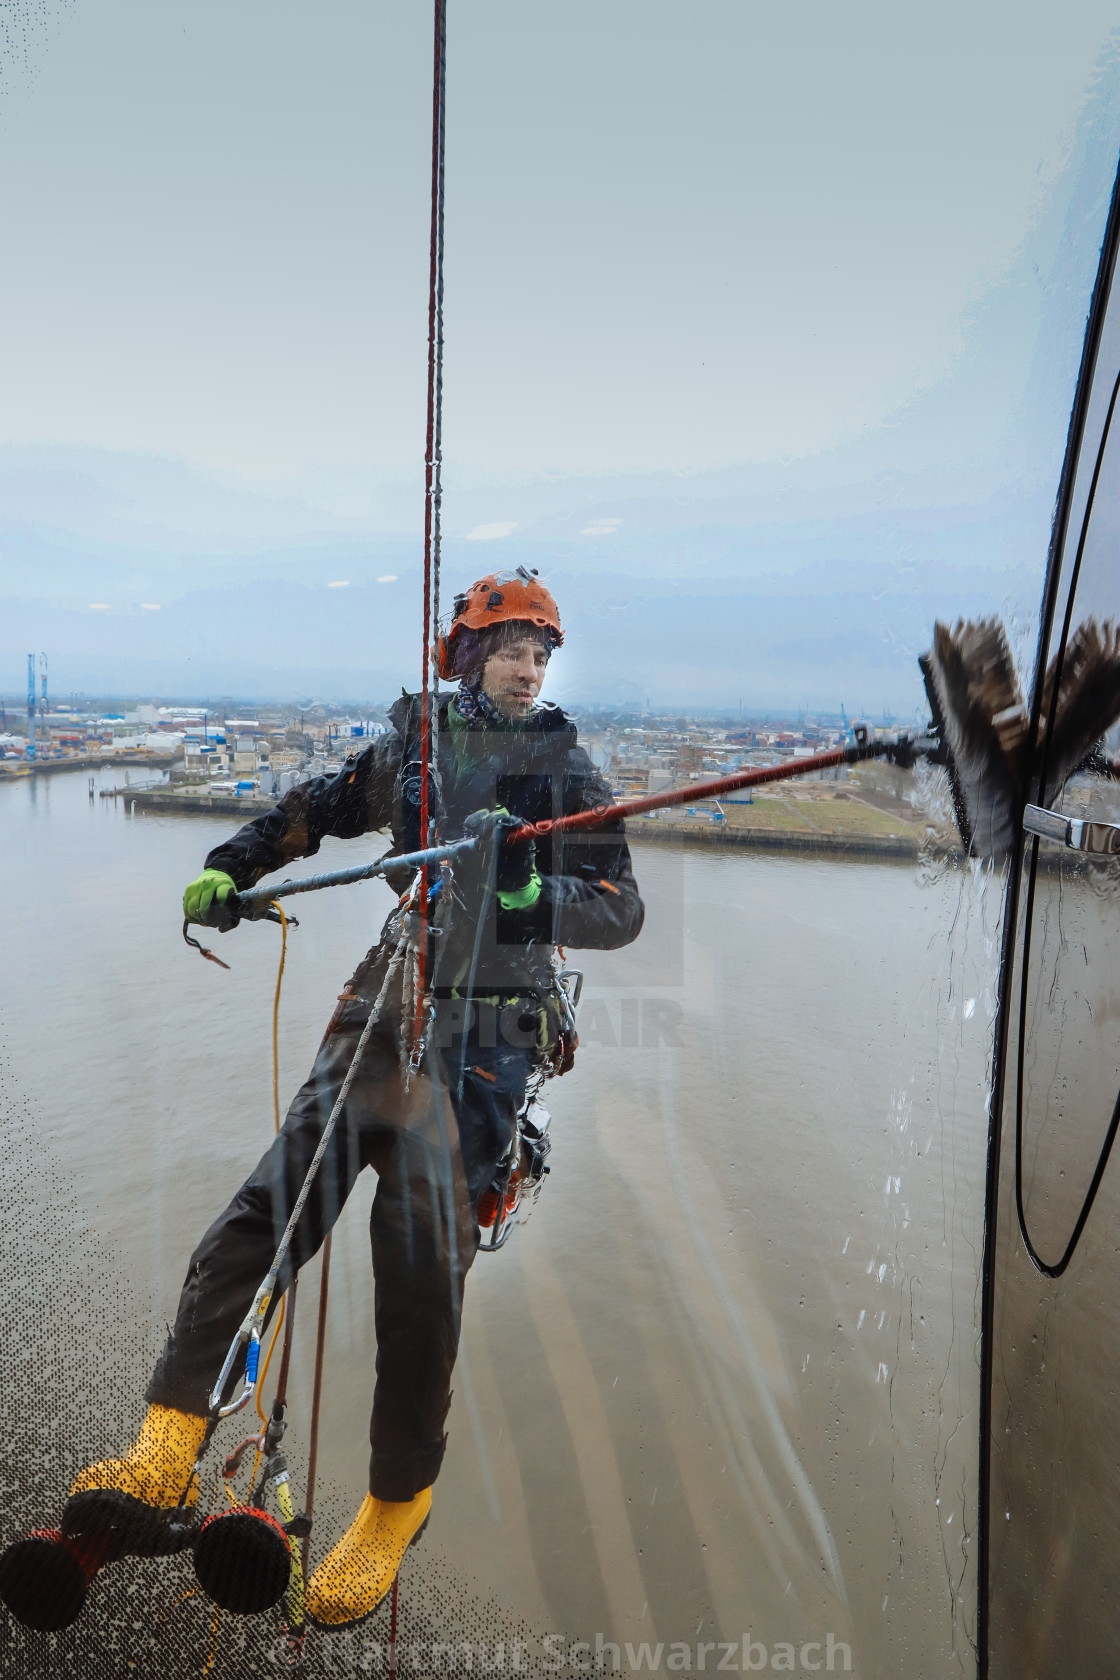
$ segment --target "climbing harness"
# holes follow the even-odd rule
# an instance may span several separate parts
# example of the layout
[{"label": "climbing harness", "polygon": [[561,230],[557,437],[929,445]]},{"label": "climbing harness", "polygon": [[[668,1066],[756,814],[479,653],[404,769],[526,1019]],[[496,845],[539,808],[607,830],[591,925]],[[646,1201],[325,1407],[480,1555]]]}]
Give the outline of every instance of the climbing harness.
[{"label": "climbing harness", "polygon": [[538,1097],[546,1075],[546,1069],[541,1067],[530,1077],[525,1100],[517,1115],[514,1135],[507,1151],[500,1162],[492,1184],[478,1200],[477,1221],[484,1236],[478,1249],[482,1253],[493,1252],[504,1246],[516,1226],[527,1221],[535,1205],[549,1170],[548,1157],[551,1149],[550,1114]]},{"label": "climbing harness", "polygon": [[[514,1134],[497,1167],[493,1181],[480,1197],[475,1217],[483,1236],[479,1249],[481,1253],[494,1252],[505,1245],[516,1226],[527,1222],[538,1200],[549,1170],[551,1117],[540,1096],[546,1080],[570,1071],[578,1041],[575,1018],[584,979],[581,972],[557,967],[550,993],[540,1007],[542,1028],[549,1043],[547,1052],[532,1070],[527,1081],[525,1095],[516,1116]],[[555,1011],[556,1037],[547,1031]]]}]

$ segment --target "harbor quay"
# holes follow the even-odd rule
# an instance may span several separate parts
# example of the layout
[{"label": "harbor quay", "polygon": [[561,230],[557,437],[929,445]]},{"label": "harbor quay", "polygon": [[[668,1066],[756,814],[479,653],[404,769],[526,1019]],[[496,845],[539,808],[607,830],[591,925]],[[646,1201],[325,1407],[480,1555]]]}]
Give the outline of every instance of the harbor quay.
[{"label": "harbor quay", "polygon": [[[922,855],[959,852],[945,799],[936,812],[912,773],[879,762],[836,768],[714,799],[704,797],[702,785],[715,779],[816,754],[846,744],[853,728],[843,713],[839,722],[657,714],[575,707],[582,741],[616,801],[697,790],[695,799],[629,819],[630,838],[639,845],[683,844],[710,850],[749,850],[785,855],[911,861]],[[129,773],[122,784],[97,787],[98,796],[122,801],[132,813],[248,817],[268,808],[290,788],[315,777],[335,775],[389,726],[385,707],[269,706],[152,704],[52,713],[38,721],[34,755],[25,736],[5,735],[0,780],[124,765]],[[877,732],[889,733],[894,720],[885,720]]]}]

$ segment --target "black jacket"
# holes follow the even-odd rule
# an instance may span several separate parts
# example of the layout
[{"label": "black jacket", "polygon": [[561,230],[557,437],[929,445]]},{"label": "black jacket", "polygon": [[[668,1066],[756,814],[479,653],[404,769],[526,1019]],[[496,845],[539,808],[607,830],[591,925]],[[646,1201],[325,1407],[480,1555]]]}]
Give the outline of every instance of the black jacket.
[{"label": "black jacket", "polygon": [[[614,950],[636,939],[645,917],[620,819],[600,827],[562,835],[537,843],[536,865],[543,882],[538,902],[526,910],[504,910],[491,897],[484,927],[448,929],[447,948],[437,954],[436,981],[458,983],[462,949],[471,949],[471,990],[504,989],[543,981],[554,945]],[[420,843],[415,811],[407,799],[408,769],[419,762],[420,696],[403,694],[388,714],[394,727],[333,776],[318,778],[290,790],[277,804],[209,853],[205,867],[225,870],[240,890],[301,857],[315,855],[325,834],[349,839],[389,827],[396,851],[413,850]],[[433,703],[433,750],[442,806],[441,840],[457,839],[470,812],[501,806],[532,823],[609,803],[609,789],[578,742],[575,724],[556,705],[540,705],[521,729],[457,731],[458,752],[447,717],[451,694],[440,694]]]}]

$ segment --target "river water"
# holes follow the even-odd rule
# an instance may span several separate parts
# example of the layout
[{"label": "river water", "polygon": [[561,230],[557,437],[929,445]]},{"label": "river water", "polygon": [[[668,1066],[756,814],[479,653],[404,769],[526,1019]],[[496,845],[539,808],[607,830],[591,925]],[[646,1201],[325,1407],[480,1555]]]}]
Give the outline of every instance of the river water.
[{"label": "river water", "polygon": [[[966,1675],[974,1664],[977,1335],[985,1109],[1000,882],[958,870],[691,852],[636,844],[635,869],[649,910],[642,938],[626,952],[568,954],[587,971],[576,1069],[546,1092],[554,1116],[552,1172],[531,1223],[471,1271],[447,1458],[428,1532],[402,1573],[402,1615],[413,1591],[443,1639],[469,1641],[482,1613],[524,1633],[529,1664],[565,1674],[633,1669],[645,1641],[660,1672],[789,1671],[833,1668],[866,1677]],[[19,1415],[50,1420],[54,1435],[5,1516],[5,1539],[37,1498],[49,1517],[83,1453],[124,1447],[142,1415],[142,1385],[174,1308],[190,1248],[272,1136],[271,1013],[280,930],[265,923],[213,938],[231,972],[201,961],[181,942],[179,896],[227,821],[130,814],[125,802],[89,798],[84,774],[0,786],[4,894],[0,1050],[4,1054],[9,1312],[21,1350]],[[366,1174],[338,1226],[332,1277],[315,1557],[346,1523],[364,1492],[373,1352]],[[280,1088],[285,1102],[303,1078],[337,994],[389,908],[388,889],[372,882],[299,900],[281,1002]],[[316,1265],[301,1296],[289,1438],[294,1470],[305,1462]],[[370,841],[327,842],[307,873],[369,856]],[[370,1672],[377,1664],[356,1635],[331,1672]]]}]

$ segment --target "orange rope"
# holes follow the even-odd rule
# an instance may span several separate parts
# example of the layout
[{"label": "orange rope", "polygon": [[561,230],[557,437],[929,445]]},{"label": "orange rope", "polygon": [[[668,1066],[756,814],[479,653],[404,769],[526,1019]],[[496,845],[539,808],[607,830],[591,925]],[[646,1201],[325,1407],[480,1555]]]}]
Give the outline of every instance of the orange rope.
[{"label": "orange rope", "polygon": [[[272,906],[279,912],[282,928],[282,942],[274,998],[272,1039],[274,1124],[276,1133],[280,1131],[278,1022],[282,982],[285,967],[288,921],[282,905],[273,899]],[[269,1420],[262,1408],[261,1397],[275,1345],[284,1322],[286,1307],[286,1294],[281,1300],[277,1320],[255,1391],[255,1404],[258,1417],[266,1427]],[[256,1455],[250,1487],[255,1484],[260,1458],[259,1449]]]},{"label": "orange rope", "polygon": [[212,1643],[210,1653],[203,1670],[203,1674],[209,1674],[213,1668],[217,1653],[221,1611],[219,1606],[215,1612],[212,1633]]},{"label": "orange rope", "polygon": [[257,1413],[262,1422],[267,1425],[269,1420],[261,1406],[261,1397],[274,1349],[285,1318],[287,1298],[286,1293],[281,1300],[276,1322],[263,1365],[261,1369],[255,1393],[255,1401]]}]

